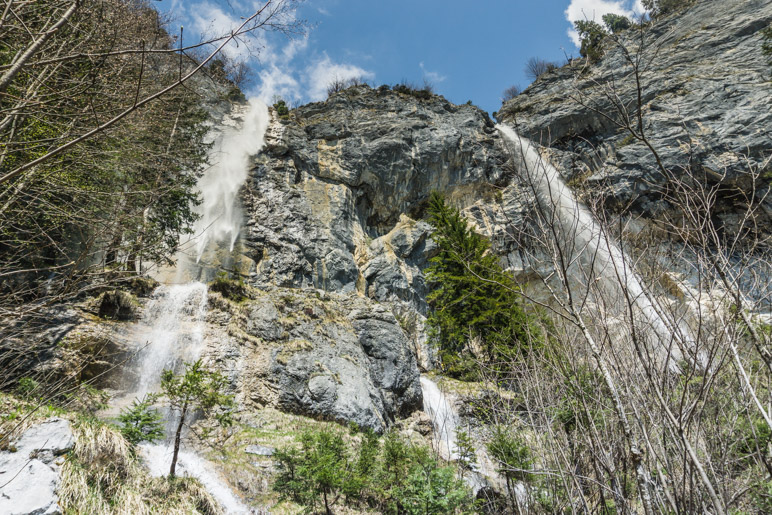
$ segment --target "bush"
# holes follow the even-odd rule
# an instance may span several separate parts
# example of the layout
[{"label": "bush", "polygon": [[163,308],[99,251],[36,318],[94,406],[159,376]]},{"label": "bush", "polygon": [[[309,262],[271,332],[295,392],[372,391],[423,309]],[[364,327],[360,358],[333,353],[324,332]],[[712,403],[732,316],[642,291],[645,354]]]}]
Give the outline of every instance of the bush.
[{"label": "bush", "polygon": [[392,431],[383,438],[383,446],[377,436],[371,430],[351,437],[359,443],[348,446],[342,430],[323,430],[305,432],[299,438],[300,447],[280,448],[274,455],[280,470],[272,489],[281,493],[281,499],[290,499],[313,510],[322,505],[327,513],[332,513],[332,506],[339,502],[349,506],[373,508],[384,513],[428,514],[467,513],[475,507],[473,497],[462,481],[455,478],[455,468],[441,466],[428,448],[412,445]]},{"label": "bush", "polygon": [[210,284],[209,287],[210,291],[218,292],[226,298],[236,302],[241,302],[248,299],[248,287],[240,278],[231,280],[225,272],[220,272]]},{"label": "bush", "polygon": [[643,7],[653,16],[665,15],[681,9],[692,3],[692,0],[642,0]]},{"label": "bush", "polygon": [[580,20],[575,22],[575,27],[579,35],[581,43],[580,50],[581,56],[587,58],[592,62],[596,62],[602,57],[603,53],[602,43],[607,33],[601,25],[594,21]]},{"label": "bush", "polygon": [[525,74],[533,81],[537,79],[544,74],[557,69],[558,65],[556,63],[547,61],[537,57],[532,57],[527,62],[525,68]]},{"label": "bush", "polygon": [[334,94],[349,88],[351,87],[363,85],[367,83],[362,77],[353,77],[346,80],[336,77],[327,85],[327,94],[328,98]]},{"label": "bush", "polygon": [[772,66],[772,23],[768,27],[762,30],[762,54],[767,56],[769,65]]},{"label": "bush", "polygon": [[506,102],[513,99],[522,93],[522,88],[518,85],[513,85],[503,91],[502,96],[502,103]]},{"label": "bush", "polygon": [[392,90],[398,93],[412,96],[420,100],[426,100],[431,99],[434,94],[434,87],[429,81],[424,80],[423,87],[418,87],[413,84],[404,81],[393,86]]},{"label": "bush", "polygon": [[602,19],[604,23],[608,29],[612,34],[616,34],[625,30],[629,29],[632,25],[631,21],[627,17],[620,15],[612,13],[608,13],[603,15]]},{"label": "bush", "polygon": [[162,423],[162,417],[152,406],[157,399],[157,395],[147,395],[142,400],[136,399],[133,401],[131,406],[122,410],[118,418],[120,425],[119,429],[121,433],[131,444],[135,445],[143,441],[153,442],[164,437],[164,431]]},{"label": "bush", "polygon": [[285,119],[289,118],[289,109],[286,103],[283,99],[278,99],[273,105],[273,107],[280,118]]},{"label": "bush", "polygon": [[29,400],[33,400],[37,396],[35,392],[38,390],[39,384],[37,381],[29,377],[23,377],[19,379],[16,388],[16,392],[22,399]]}]

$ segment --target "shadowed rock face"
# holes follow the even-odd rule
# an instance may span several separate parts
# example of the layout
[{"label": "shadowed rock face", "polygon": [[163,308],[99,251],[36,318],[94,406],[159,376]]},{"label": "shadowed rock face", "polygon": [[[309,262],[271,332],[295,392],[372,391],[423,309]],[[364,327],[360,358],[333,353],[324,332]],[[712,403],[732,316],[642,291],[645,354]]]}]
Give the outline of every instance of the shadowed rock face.
[{"label": "shadowed rock face", "polygon": [[[680,175],[688,166],[700,180],[726,187],[727,194],[719,199],[716,215],[731,224],[733,208],[732,196],[738,189],[750,193],[754,185],[747,180],[747,168],[769,169],[770,137],[772,130],[772,71],[761,53],[761,30],[772,22],[772,4],[764,0],[700,0],[686,10],[657,21],[645,38],[648,49],[643,53],[642,95],[645,129],[667,168]],[[653,155],[645,145],[631,138],[605,115],[618,119],[608,93],[612,88],[632,114],[636,95],[635,82],[618,46],[610,42],[601,62],[585,68],[583,59],[543,76],[520,95],[505,104],[497,117],[516,127],[521,134],[554,149],[553,158],[569,179],[586,181],[591,189],[606,187],[611,197],[610,207],[632,206],[635,211],[648,217],[664,216],[670,206],[660,201],[659,189],[663,182]],[[633,51],[641,34],[631,30],[621,34],[622,43]],[[758,198],[768,193],[769,178],[756,185]],[[768,205],[767,214],[772,213],[772,205]]]}]

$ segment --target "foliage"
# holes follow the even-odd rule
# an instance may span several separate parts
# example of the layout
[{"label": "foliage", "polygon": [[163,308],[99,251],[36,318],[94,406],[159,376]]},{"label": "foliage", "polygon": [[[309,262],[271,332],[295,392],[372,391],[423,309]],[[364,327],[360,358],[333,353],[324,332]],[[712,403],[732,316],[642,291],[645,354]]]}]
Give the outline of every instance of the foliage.
[{"label": "foliage", "polygon": [[183,373],[175,374],[172,370],[166,369],[161,374],[161,389],[171,408],[179,412],[180,416],[175,435],[174,453],[170,470],[170,477],[174,477],[182,429],[190,412],[197,411],[205,418],[214,417],[222,428],[232,424],[232,411],[234,404],[233,396],[223,393],[228,383],[226,378],[218,372],[205,369],[201,360],[191,363],[185,363]]},{"label": "foliage", "polygon": [[643,7],[653,16],[665,15],[679,10],[690,4],[694,0],[642,0]]},{"label": "foliage", "polygon": [[429,220],[436,229],[432,237],[440,251],[430,261],[426,276],[432,290],[427,297],[432,310],[428,318],[430,336],[439,348],[439,354],[444,369],[449,375],[471,379],[475,377],[474,355],[468,348],[471,339],[481,339],[483,353],[489,358],[515,357],[530,348],[543,345],[544,337],[536,315],[526,311],[522,303],[519,289],[511,275],[502,269],[495,254],[491,252],[489,241],[472,229],[457,209],[450,207],[441,195],[434,193],[430,197],[428,210]]},{"label": "foliage", "polygon": [[423,86],[420,87],[408,82],[404,81],[393,86],[392,90],[398,93],[411,96],[421,100],[430,100],[434,94],[434,89],[432,84],[427,81],[424,81]]},{"label": "foliage", "polygon": [[772,66],[772,24],[761,31],[762,37],[762,51],[763,55],[767,56],[769,65]]},{"label": "foliage", "polygon": [[513,99],[518,96],[522,92],[522,88],[518,85],[512,85],[503,91],[502,96],[502,103],[506,102]]},{"label": "foliage", "polygon": [[248,287],[244,281],[240,277],[237,279],[231,279],[226,272],[220,272],[210,284],[209,289],[212,291],[220,293],[225,297],[235,302],[242,302],[248,298]]},{"label": "foliage", "polygon": [[334,94],[342,91],[351,87],[363,85],[368,83],[361,77],[354,77],[347,79],[343,79],[336,76],[331,81],[327,86],[327,94],[328,98]]},{"label": "foliage", "polygon": [[527,470],[531,468],[533,461],[530,450],[522,438],[517,435],[509,426],[498,425],[493,427],[492,435],[487,444],[487,449],[490,454],[499,464],[499,472],[509,479],[528,479],[529,475]]},{"label": "foliage", "polygon": [[463,471],[471,471],[473,467],[477,462],[476,450],[471,436],[465,431],[459,429],[456,433],[456,452],[458,456],[458,462],[459,468]]},{"label": "foliage", "polygon": [[558,68],[558,64],[536,57],[531,57],[527,62],[525,68],[525,73],[527,77],[533,81],[537,79],[546,73],[550,72]]},{"label": "foliage", "polygon": [[162,423],[162,416],[159,412],[151,407],[157,400],[157,395],[147,395],[143,398],[134,400],[130,407],[122,409],[118,419],[120,426],[120,431],[126,440],[135,445],[143,441],[153,442],[164,437],[164,431]]},{"label": "foliage", "polygon": [[16,387],[16,391],[19,396],[23,399],[28,400],[34,399],[35,393],[39,387],[39,383],[35,380],[29,377],[23,377],[19,379]]},{"label": "foliage", "polygon": [[623,31],[629,29],[632,25],[631,21],[625,16],[612,13],[607,13],[602,16],[602,19],[605,25],[612,34],[616,34]]},{"label": "foliage", "polygon": [[299,447],[293,446],[278,450],[274,455],[280,470],[273,487],[281,496],[313,509],[322,505],[328,514],[337,503],[358,507],[371,507],[385,513],[431,514],[467,512],[475,508],[471,493],[455,475],[453,467],[441,467],[428,448],[412,445],[394,432],[387,433],[381,446],[380,438],[371,431],[349,436],[353,442],[348,444],[342,430],[322,430],[303,433],[299,438]]},{"label": "foliage", "polygon": [[579,36],[581,42],[580,51],[581,56],[587,58],[592,62],[598,61],[603,55],[603,49],[602,47],[603,41],[607,34],[606,30],[601,25],[594,21],[588,20],[577,20],[574,24]]},{"label": "foliage", "polygon": [[278,99],[273,105],[274,110],[275,108],[276,114],[281,118],[286,120],[289,116],[289,109],[286,103],[283,99]]}]

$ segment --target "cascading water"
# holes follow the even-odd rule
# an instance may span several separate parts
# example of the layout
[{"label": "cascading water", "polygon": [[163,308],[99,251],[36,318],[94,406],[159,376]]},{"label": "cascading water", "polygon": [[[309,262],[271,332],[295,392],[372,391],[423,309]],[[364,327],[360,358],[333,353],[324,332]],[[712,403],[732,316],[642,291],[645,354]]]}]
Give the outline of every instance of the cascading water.
[{"label": "cascading water", "polygon": [[585,277],[599,278],[602,282],[601,286],[609,297],[623,302],[622,288],[626,289],[636,309],[651,329],[661,358],[665,360],[669,370],[678,371],[677,361],[681,358],[680,348],[671,348],[672,341],[688,348],[689,337],[682,328],[673,326],[661,315],[661,311],[646,291],[640,279],[621,249],[606,232],[586,207],[577,200],[556,169],[540,155],[535,145],[520,136],[510,127],[498,124],[497,128],[509,143],[511,152],[529,184],[533,189],[538,201],[558,223],[554,224],[571,255],[565,256],[566,262],[582,265]]},{"label": "cascading water", "polygon": [[[258,100],[250,100],[249,105],[241,109],[236,108],[217,130],[210,159],[214,163],[200,179],[198,185],[201,202],[197,209],[199,218],[194,228],[194,237],[181,247],[195,250],[193,257],[182,251],[178,254],[177,267],[171,275],[179,284],[163,285],[156,289],[144,312],[143,318],[133,328],[131,338],[138,350],[133,363],[136,377],[125,393],[114,401],[115,408],[126,406],[134,399],[159,390],[161,372],[165,369],[179,370],[182,363],[198,360],[204,351],[207,308],[207,285],[197,281],[183,281],[188,277],[198,277],[200,273],[199,261],[206,250],[214,244],[224,245],[232,251],[239,234],[242,216],[238,202],[238,193],[248,175],[250,157],[258,153],[264,144],[264,136],[270,120],[267,106]],[[178,474],[197,477],[228,513],[250,513],[250,509],[233,493],[208,462],[183,445],[178,461]],[[152,474],[160,476],[168,473],[172,457],[171,432],[167,430],[167,442],[160,444],[142,444],[140,451]]]},{"label": "cascading water", "polygon": [[258,99],[251,99],[241,122],[233,117],[227,118],[219,130],[210,157],[213,164],[201,178],[198,183],[201,201],[197,211],[200,216],[194,228],[196,262],[200,259],[210,242],[228,243],[228,250],[232,250],[240,231],[242,216],[237,199],[239,191],[248,176],[250,157],[258,153],[264,144],[264,138],[269,122],[268,108]]},{"label": "cascading water", "polygon": [[[459,417],[454,408],[452,403],[435,382],[428,377],[421,375],[420,380],[422,391],[424,412],[431,418],[433,429],[433,447],[444,460],[453,461],[459,459],[457,444],[457,430],[459,423]],[[488,483],[485,478],[495,481],[500,479],[490,458],[483,447],[477,446],[475,450],[477,464],[472,465],[472,472],[465,475],[464,479],[475,494]]]}]

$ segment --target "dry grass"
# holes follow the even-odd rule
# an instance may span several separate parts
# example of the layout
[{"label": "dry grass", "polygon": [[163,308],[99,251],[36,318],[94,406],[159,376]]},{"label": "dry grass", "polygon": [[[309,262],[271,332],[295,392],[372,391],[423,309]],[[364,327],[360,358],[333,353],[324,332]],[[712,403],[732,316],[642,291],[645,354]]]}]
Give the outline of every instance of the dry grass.
[{"label": "dry grass", "polygon": [[75,447],[64,464],[59,489],[60,503],[65,514],[107,514],[126,515],[158,513],[173,514],[201,513],[207,515],[220,515],[222,511],[218,504],[197,480],[190,478],[178,478],[173,480],[151,477],[135,455],[131,446],[116,429],[94,421],[81,421],[75,425]]}]

